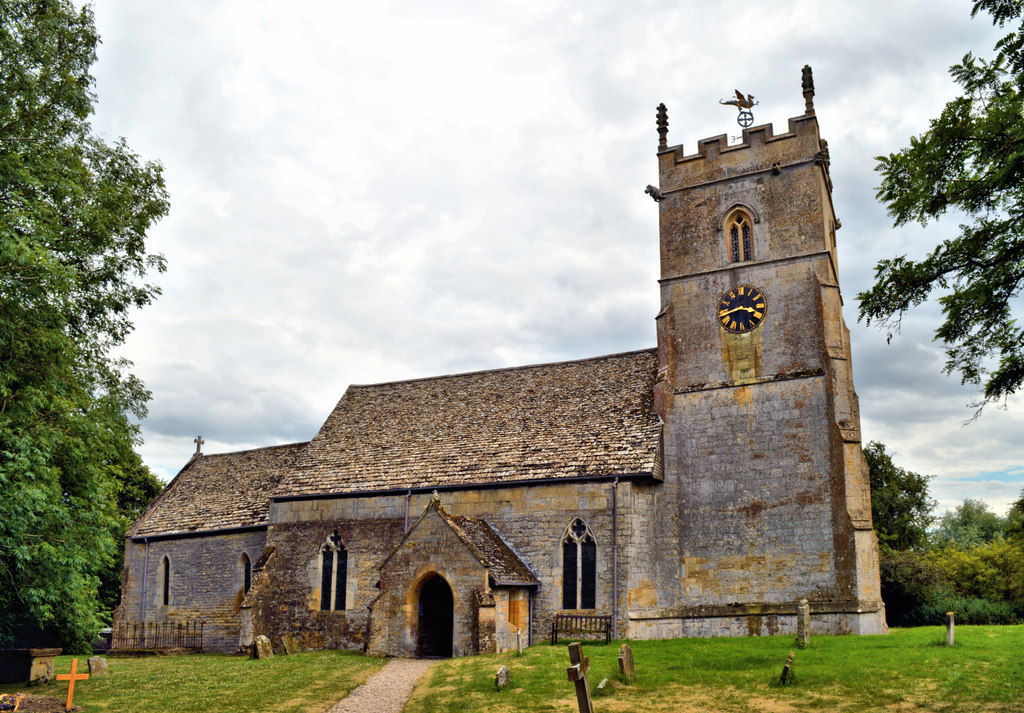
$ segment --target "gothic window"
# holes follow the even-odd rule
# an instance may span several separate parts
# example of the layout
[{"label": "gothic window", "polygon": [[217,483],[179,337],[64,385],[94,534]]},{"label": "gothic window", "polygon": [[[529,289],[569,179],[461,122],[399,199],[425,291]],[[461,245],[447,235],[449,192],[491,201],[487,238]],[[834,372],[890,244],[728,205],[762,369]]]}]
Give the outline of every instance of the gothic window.
[{"label": "gothic window", "polygon": [[728,220],[727,231],[729,238],[730,257],[732,262],[748,261],[753,259],[752,222],[749,216],[744,211],[738,211]]},{"label": "gothic window", "polygon": [[248,593],[251,585],[251,563],[247,554],[243,553],[242,556],[242,567],[243,589],[243,594]]},{"label": "gothic window", "polygon": [[169,606],[170,579],[171,575],[169,559],[166,555],[162,560],[161,565],[161,572],[160,570],[162,593],[162,606]]},{"label": "gothic window", "polygon": [[342,543],[339,533],[335,530],[322,547],[320,552],[321,576],[321,610],[344,610],[346,599],[347,573],[347,551]]},{"label": "gothic window", "polygon": [[596,572],[597,566],[596,543],[592,534],[583,521],[577,518],[571,523],[562,540],[562,609],[596,609]]}]

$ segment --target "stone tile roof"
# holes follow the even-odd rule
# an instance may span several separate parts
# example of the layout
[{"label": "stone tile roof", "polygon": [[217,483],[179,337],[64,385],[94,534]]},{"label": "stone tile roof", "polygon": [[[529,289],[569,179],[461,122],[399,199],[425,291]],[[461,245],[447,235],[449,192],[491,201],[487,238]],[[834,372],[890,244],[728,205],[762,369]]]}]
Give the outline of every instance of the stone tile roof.
[{"label": "stone tile roof", "polygon": [[496,585],[527,585],[540,584],[539,580],[508,545],[485,520],[450,514],[438,506],[438,511],[483,565],[489,569],[490,577]]},{"label": "stone tile roof", "polygon": [[160,495],[128,530],[129,537],[183,533],[267,524],[270,497],[282,478],[291,467],[306,442],[229,453],[197,456],[188,462]]},{"label": "stone tile roof", "polygon": [[573,361],[349,388],[321,429],[296,461],[296,469],[279,485],[278,496],[489,483],[580,476],[654,472],[660,427],[653,406],[653,389],[656,373],[655,349]]}]

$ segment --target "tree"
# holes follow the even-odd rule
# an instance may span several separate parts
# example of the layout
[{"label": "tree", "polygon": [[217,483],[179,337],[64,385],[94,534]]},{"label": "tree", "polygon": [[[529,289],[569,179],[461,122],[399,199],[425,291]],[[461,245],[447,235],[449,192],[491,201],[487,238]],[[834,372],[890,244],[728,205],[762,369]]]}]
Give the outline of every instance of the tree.
[{"label": "tree", "polygon": [[923,476],[896,466],[883,444],[871,441],[863,452],[868,463],[874,528],[881,544],[893,550],[905,550],[924,546],[927,540],[927,530],[933,520],[931,513],[935,504],[928,494],[928,482],[932,476]]},{"label": "tree", "polygon": [[124,559],[124,537],[129,527],[143,512],[152,501],[162,492],[164,485],[136,455],[134,463],[129,463],[124,471],[118,475],[116,500],[117,504],[118,527],[116,534],[117,551],[112,561],[100,574],[99,601],[103,613],[111,612],[119,604],[121,591],[121,575]]},{"label": "tree", "polygon": [[144,236],[151,225],[165,214],[169,206],[159,164],[144,163],[120,140],[109,145],[92,135],[89,120],[94,105],[92,66],[98,41],[90,8],[76,9],[70,0],[0,0],[0,333],[0,644],[27,632],[56,634],[67,648],[82,648],[101,624],[97,591],[99,574],[114,560],[120,528],[117,511],[118,490],[141,465],[134,449],[149,393],[128,371],[130,364],[111,355],[132,329],[131,309],[148,304],[160,291],[142,280],[149,271],[165,269],[162,256],[147,253]]},{"label": "tree", "polygon": [[989,542],[1003,534],[1007,521],[992,512],[982,500],[968,498],[952,512],[948,512],[940,517],[933,539],[936,545],[950,545],[959,549],[969,549]]},{"label": "tree", "polygon": [[[969,53],[949,71],[964,93],[948,104],[926,133],[910,139],[910,146],[887,156],[876,157],[882,178],[877,197],[885,203],[897,226],[915,221],[925,225],[951,211],[964,218],[957,235],[947,238],[922,260],[907,259],[906,255],[881,260],[876,266],[874,286],[859,295],[859,318],[897,332],[904,315],[938,292],[944,320],[934,333],[946,346],[945,372],[983,389],[980,405],[1010,397],[1024,382],[1024,332],[1015,319],[1013,301],[1024,283],[1024,31],[1024,24],[997,42],[995,59],[987,63]],[[1022,0],[976,0],[971,17],[984,10],[1000,28],[1022,17]]]}]

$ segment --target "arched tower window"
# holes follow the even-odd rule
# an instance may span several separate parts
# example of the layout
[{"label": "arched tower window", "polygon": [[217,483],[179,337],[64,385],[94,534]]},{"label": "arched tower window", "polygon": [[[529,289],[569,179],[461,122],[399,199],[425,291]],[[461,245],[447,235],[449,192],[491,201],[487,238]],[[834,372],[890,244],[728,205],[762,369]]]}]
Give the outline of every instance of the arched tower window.
[{"label": "arched tower window", "polygon": [[242,563],[243,594],[247,594],[251,586],[251,563],[247,553],[242,553]]},{"label": "arched tower window", "polygon": [[583,521],[578,518],[573,520],[562,539],[562,609],[596,609],[596,543],[592,533]]},{"label": "arched tower window", "polygon": [[162,595],[161,601],[163,606],[169,606],[169,600],[171,573],[169,560],[168,556],[164,556],[161,563],[161,567],[160,571]]},{"label": "arched tower window", "polygon": [[346,599],[347,573],[347,551],[342,542],[339,534],[336,529],[322,547],[320,552],[321,564],[321,610],[344,610]]},{"label": "arched tower window", "polygon": [[748,261],[753,259],[753,247],[752,220],[745,211],[739,210],[731,215],[727,223],[726,229],[729,242],[730,258],[732,262]]}]

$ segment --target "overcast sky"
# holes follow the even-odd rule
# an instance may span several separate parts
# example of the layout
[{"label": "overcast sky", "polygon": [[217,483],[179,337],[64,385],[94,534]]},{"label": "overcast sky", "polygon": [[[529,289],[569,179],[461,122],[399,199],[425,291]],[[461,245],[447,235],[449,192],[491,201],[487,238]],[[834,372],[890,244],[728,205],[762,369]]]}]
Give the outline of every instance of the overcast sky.
[{"label": "overcast sky", "polygon": [[773,122],[776,134],[803,111],[800,67],[813,65],[819,123],[831,151],[845,317],[850,327],[864,439],[883,441],[903,467],[935,476],[931,489],[942,510],[977,496],[1002,514],[1024,486],[1024,408],[1019,399],[965,427],[976,393],[941,373],[943,354],[931,340],[938,309],[923,308],[887,346],[885,333],[856,323],[856,294],[870,284],[874,262],[902,252],[919,257],[956,224],[893,229],[875,194],[874,156],[900,149],[957,93],[946,69],[969,50],[987,57],[1000,33],[985,16],[970,21],[967,0],[715,2],[530,1],[324,2],[97,0],[94,14],[103,43],[94,69],[99,100],[93,128],[109,142],[123,136],[140,156],[163,163],[172,213],[151,231],[151,249],[167,256],[169,270],[156,278],[164,295],[139,314],[125,351],[153,395],[141,453],[161,478],[172,478],[194,451],[193,437],[202,433],[209,453],[311,439],[348,385],[596,356],[654,346],[658,293],[658,208],[642,190],[657,180],[655,106],[667,103],[671,143],[692,152],[701,137],[739,133],[733,108],[718,105],[737,88],[756,95],[756,124]]}]

